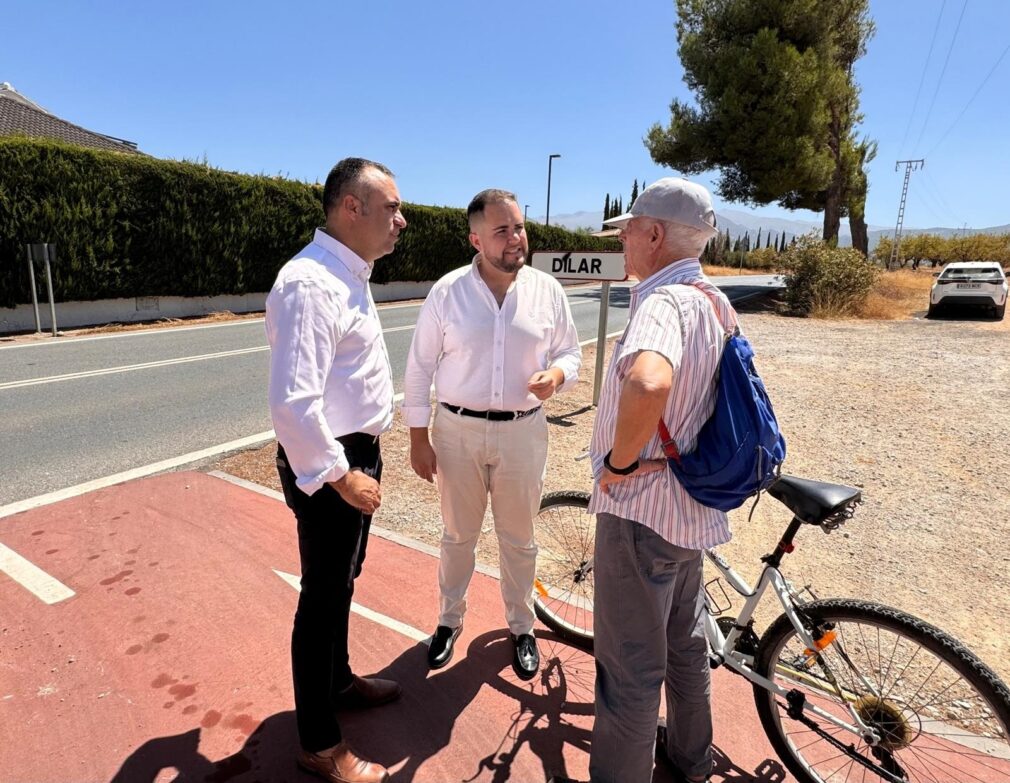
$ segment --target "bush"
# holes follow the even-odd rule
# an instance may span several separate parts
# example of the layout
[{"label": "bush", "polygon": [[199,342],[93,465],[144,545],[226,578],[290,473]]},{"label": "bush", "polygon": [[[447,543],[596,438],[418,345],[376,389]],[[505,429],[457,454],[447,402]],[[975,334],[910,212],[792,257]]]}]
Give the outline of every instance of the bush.
[{"label": "bush", "polygon": [[[0,139],[0,308],[31,301],[24,246],[29,243],[55,243],[58,257],[52,268],[56,301],[146,296],[207,296],[268,291],[280,266],[310,240],[314,228],[322,223],[321,186],[272,177],[229,173],[200,164],[162,160],[146,156],[93,150],[46,140],[7,137]],[[472,259],[464,209],[403,204],[408,225],[393,254],[375,267],[374,282],[432,280]],[[616,242],[578,235],[560,228],[529,225],[531,249],[619,249]]]},{"label": "bush", "polygon": [[827,317],[858,314],[881,271],[855,249],[833,247],[811,235],[801,238],[782,255],[783,266],[787,269],[785,299],[792,313],[797,315]]}]

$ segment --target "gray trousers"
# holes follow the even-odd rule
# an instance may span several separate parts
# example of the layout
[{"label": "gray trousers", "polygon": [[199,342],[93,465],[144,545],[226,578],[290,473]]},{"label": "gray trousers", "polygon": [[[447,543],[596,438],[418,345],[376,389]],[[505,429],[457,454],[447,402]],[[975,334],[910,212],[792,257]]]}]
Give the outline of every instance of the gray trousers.
[{"label": "gray trousers", "polygon": [[652,780],[661,686],[666,688],[668,756],[687,777],[704,777],[712,771],[712,730],[708,649],[704,631],[705,608],[702,575],[702,551],[676,547],[642,524],[604,513],[597,515],[594,570],[595,582],[594,617],[596,672],[596,714],[591,746],[590,775],[592,783],[647,783]]}]

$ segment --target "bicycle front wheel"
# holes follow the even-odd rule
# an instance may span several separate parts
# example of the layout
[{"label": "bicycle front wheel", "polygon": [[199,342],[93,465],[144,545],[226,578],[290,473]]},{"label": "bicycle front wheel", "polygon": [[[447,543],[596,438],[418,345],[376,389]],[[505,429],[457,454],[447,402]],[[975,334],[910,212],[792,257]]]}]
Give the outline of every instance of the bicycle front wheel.
[{"label": "bicycle front wheel", "polygon": [[[1010,693],[994,672],[957,640],[920,619],[880,604],[851,600],[820,600],[799,607],[808,627],[815,628],[818,651],[808,649],[785,614],[778,618],[762,636],[755,659],[756,671],[792,693],[786,700],[755,684],[754,691],[758,714],[772,744],[792,774],[802,783],[835,783],[871,781],[941,783],[1010,783]],[[854,726],[853,713],[881,738],[875,744],[808,711],[798,711],[801,704],[813,705]]]},{"label": "bicycle front wheel", "polygon": [[591,650],[593,645],[593,557],[595,537],[595,516],[588,514],[589,494],[582,492],[554,492],[543,497],[535,524],[535,532],[538,549],[537,569],[534,587],[534,609],[538,618],[561,638],[570,643]]}]

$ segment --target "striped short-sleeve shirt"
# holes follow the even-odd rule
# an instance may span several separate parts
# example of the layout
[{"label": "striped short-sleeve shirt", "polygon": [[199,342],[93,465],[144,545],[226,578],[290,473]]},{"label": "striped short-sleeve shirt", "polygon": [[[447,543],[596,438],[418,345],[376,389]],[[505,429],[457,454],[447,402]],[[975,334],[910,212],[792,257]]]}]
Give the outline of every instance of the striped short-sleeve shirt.
[{"label": "striped short-sleeve shirt", "polygon": [[[663,417],[682,454],[693,450],[699,430],[712,413],[715,400],[714,379],[726,332],[737,328],[737,317],[727,298],[704,276],[698,259],[683,259],[667,266],[632,288],[628,327],[615,346],[603,385],[590,448],[594,476],[600,477],[604,458],[613,446],[621,384],[637,353],[650,350],[664,356],[673,368],[672,386]],[[700,505],[683,488],[668,469],[635,477],[611,486],[609,496],[594,488],[589,509],[593,513],[608,513],[643,524],[674,545],[692,549],[706,549],[726,542],[732,538],[726,513]],[[639,455],[639,459],[665,459],[658,433],[653,436]]]}]

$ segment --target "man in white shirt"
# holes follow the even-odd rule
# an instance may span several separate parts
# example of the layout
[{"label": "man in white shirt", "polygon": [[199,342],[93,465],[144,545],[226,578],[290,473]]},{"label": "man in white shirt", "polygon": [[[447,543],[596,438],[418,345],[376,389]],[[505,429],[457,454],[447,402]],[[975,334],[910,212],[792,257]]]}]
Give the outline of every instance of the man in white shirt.
[{"label": "man in white shirt", "polygon": [[[443,520],[439,573],[440,617],[428,651],[428,665],[435,670],[449,664],[466,609],[466,592],[475,567],[475,549],[490,495],[500,556],[502,597],[513,644],[513,669],[521,679],[532,679],[539,669],[539,655],[533,633],[534,618],[532,592],[537,552],[532,521],[538,510],[547,458],[547,425],[541,402],[576,383],[582,355],[567,299],[557,280],[525,264],[528,247],[522,212],[513,193],[492,189],[477,194],[467,208],[471,244],[478,251],[471,265],[449,272],[433,286],[421,310],[407,361],[403,414],[410,431],[410,461],[415,472],[427,481],[438,480]],[[437,404],[429,441],[430,391],[433,379]]]},{"label": "man in white shirt", "polygon": [[378,316],[368,283],[374,261],[390,253],[406,223],[400,211],[400,196],[391,172],[379,163],[349,157],[332,168],[324,187],[325,226],[316,230],[314,240],[281,269],[266,302],[266,327],[270,350],[269,405],[278,442],[277,464],[286,500],[297,520],[301,569],[301,589],[291,640],[296,717],[301,749],[296,758],[300,766],[334,783],[383,783],[389,773],[379,765],[358,758],[343,739],[334,710],[368,707],[392,701],[400,695],[400,686],[392,681],[354,676],[348,660],[348,621],[355,580],[362,570],[371,518],[381,502],[379,435],[392,424],[393,387],[390,366]]},{"label": "man in white shirt", "polygon": [[590,451],[596,482],[588,510],[597,515],[595,544],[594,649],[596,660],[596,711],[589,772],[593,783],[632,783],[652,780],[661,690],[666,686],[667,728],[658,749],[687,781],[707,781],[712,767],[709,657],[704,630],[703,550],[730,540],[726,513],[699,505],[680,485],[668,468],[656,427],[662,417],[683,453],[690,452],[716,401],[713,381],[726,334],[736,327],[736,316],[728,300],[703,274],[698,257],[715,231],[715,215],[709,194],[702,186],[677,178],[663,178],[644,189],[629,213],[605,222],[620,226],[627,270],[641,281],[632,289],[628,326],[615,347],[603,385]]}]

